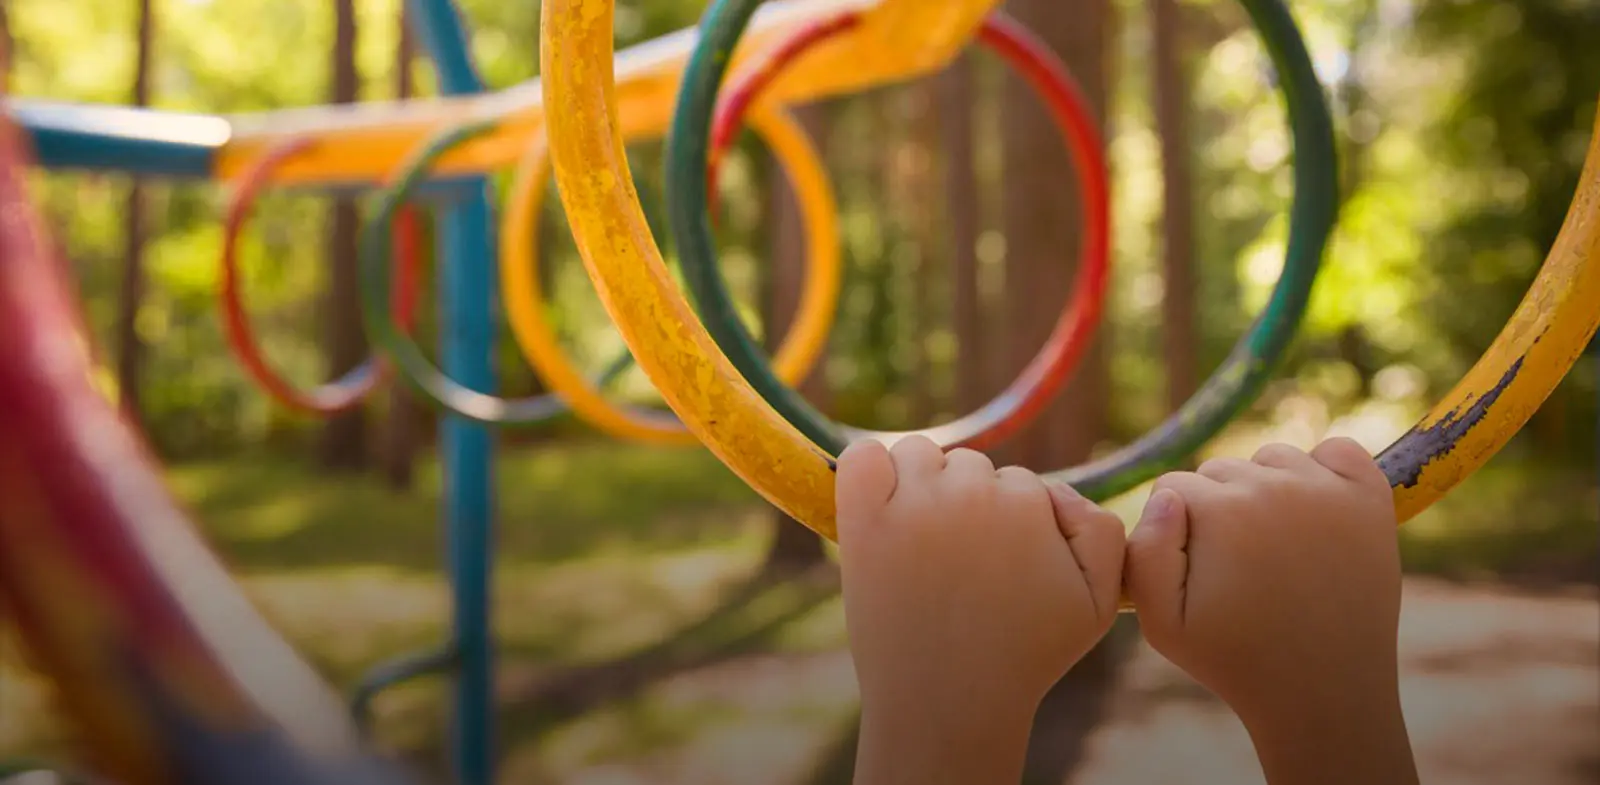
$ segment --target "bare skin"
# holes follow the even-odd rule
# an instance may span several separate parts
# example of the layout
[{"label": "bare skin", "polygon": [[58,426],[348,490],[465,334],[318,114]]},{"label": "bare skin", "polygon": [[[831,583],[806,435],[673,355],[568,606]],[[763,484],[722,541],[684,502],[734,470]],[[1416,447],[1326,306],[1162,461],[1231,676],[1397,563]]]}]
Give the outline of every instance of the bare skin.
[{"label": "bare skin", "polygon": [[1033,715],[1048,689],[1100,639],[1115,621],[1125,549],[1124,528],[1116,517],[1064,487],[1048,487],[1036,474],[1013,466],[997,471],[986,456],[966,449],[944,454],[927,438],[910,436],[889,449],[871,442],[854,445],[840,457],[837,497],[846,618],[862,696],[862,734],[855,781],[858,785],[989,785],[1020,780]]},{"label": "bare skin", "polygon": [[1391,490],[1370,456],[1355,442],[1334,438],[1308,453],[1281,444],[1262,448],[1251,461],[1224,458],[1207,462],[1195,473],[1175,473],[1162,477],[1129,541],[1125,580],[1150,645],[1228,703],[1249,731],[1269,784],[1312,785],[1359,782],[1375,785],[1416,785],[1417,775],[1399,701],[1397,642],[1401,593],[1401,577]]},{"label": "bare skin", "polygon": [[837,501],[847,625],[862,695],[863,719],[855,785],[989,785],[1020,781],[1032,718],[1046,691],[1110,629],[1124,584],[1152,646],[1230,704],[1249,730],[1271,785],[1415,785],[1417,778],[1399,703],[1396,644],[1401,584],[1389,486],[1366,453],[1348,440],[1331,440],[1309,454],[1279,444],[1262,449],[1252,461],[1221,460],[1161,478],[1131,538],[1115,516],[1071,491],[1014,466],[998,470],[982,454],[960,449],[946,455],[925,438],[911,436],[889,449],[871,442],[854,445],[838,461]]}]

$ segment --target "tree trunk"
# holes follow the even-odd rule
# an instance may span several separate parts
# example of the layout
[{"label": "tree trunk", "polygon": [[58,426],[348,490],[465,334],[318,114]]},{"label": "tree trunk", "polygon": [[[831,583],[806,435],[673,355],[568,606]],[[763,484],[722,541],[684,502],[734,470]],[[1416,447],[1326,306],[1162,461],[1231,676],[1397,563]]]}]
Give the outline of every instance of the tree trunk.
[{"label": "tree trunk", "polygon": [[[115,323],[116,359],[115,373],[120,407],[131,423],[143,427],[144,414],[140,396],[145,347],[138,333],[138,314],[143,302],[146,286],[144,261],[146,241],[145,209],[146,202],[143,184],[136,177],[130,185],[125,204],[123,266]],[[132,105],[143,107],[150,103],[150,68],[154,22],[152,0],[138,0],[136,56],[132,89]]]},{"label": "tree trunk", "polygon": [[[775,350],[797,315],[800,293],[804,283],[807,247],[797,199],[779,166],[771,168],[768,217],[771,251],[765,286],[766,329],[763,336],[769,352]],[[780,511],[773,509],[775,532],[765,560],[764,570],[785,575],[797,572],[822,561],[825,555],[821,538]],[[798,116],[814,144],[825,151],[829,125],[824,108],[812,106],[799,110]],[[823,362],[798,388],[814,404],[824,407],[829,392]]]},{"label": "tree trunk", "polygon": [[[1358,191],[1367,175],[1370,147],[1380,132],[1378,115],[1369,108],[1372,102],[1368,81],[1372,67],[1371,43],[1382,33],[1376,0],[1364,0],[1351,27],[1347,44],[1349,68],[1337,89],[1337,104],[1342,104],[1345,126],[1339,137],[1339,161],[1342,165],[1340,192],[1347,195]],[[1335,343],[1337,355],[1356,371],[1359,385],[1356,394],[1361,400],[1371,397],[1374,378],[1382,365],[1364,328],[1358,324],[1350,324],[1341,329]],[[1558,397],[1553,397],[1543,408],[1554,411]]]},{"label": "tree trunk", "polygon": [[[419,419],[426,415],[406,384],[396,381],[389,385],[389,403],[386,415],[384,447],[380,460],[386,482],[392,489],[409,490],[414,484]],[[395,87],[396,98],[402,100],[411,96],[414,90],[411,67],[415,56],[415,40],[411,31],[409,5],[402,2],[395,59],[396,80]]]},{"label": "tree trunk", "polygon": [[1178,409],[1193,393],[1198,383],[1197,279],[1194,264],[1193,184],[1192,180],[1188,112],[1189,87],[1186,71],[1186,49],[1177,0],[1151,0],[1153,85],[1157,130],[1161,146],[1163,182],[1163,265],[1164,275],[1163,330],[1169,411]]},{"label": "tree trunk", "polygon": [[[356,262],[359,249],[359,215],[354,202],[341,198],[332,206],[327,258],[331,274],[324,315],[325,354],[330,378],[341,376],[360,364],[366,357],[367,347],[360,319]],[[319,447],[320,463],[326,468],[336,470],[360,470],[367,460],[365,406],[356,406],[327,420],[323,427]],[[354,0],[335,0],[335,37],[332,56],[332,78],[331,102],[338,105],[357,101],[360,86],[355,57],[357,34]]]},{"label": "tree trunk", "polygon": [[[1034,355],[1051,330],[1071,287],[1082,229],[1081,200],[1073,183],[1071,160],[1038,97],[1019,78],[1008,78],[1002,103],[1005,122],[1003,155],[1006,253],[1007,365],[1014,374]],[[1029,754],[1027,782],[1065,782],[1082,757],[1086,741],[1115,686],[1115,676],[1126,647],[1121,636],[1111,636],[1087,656],[1050,692],[1037,714]],[[1053,469],[1083,461],[1106,433],[1109,409],[1108,370],[1102,329],[1065,391],[1017,441],[1015,453],[1021,464],[1036,469]],[[1082,84],[1092,109],[1105,125],[1110,82],[1108,67],[1113,18],[1110,0],[1012,0],[1008,8],[1059,53]]]},{"label": "tree trunk", "polygon": [[1337,103],[1342,104],[1345,126],[1340,136],[1339,160],[1342,165],[1341,194],[1353,194],[1359,189],[1367,174],[1369,148],[1381,131],[1378,114],[1368,108],[1373,103],[1368,82],[1374,67],[1371,45],[1385,30],[1380,23],[1377,0],[1362,0],[1355,21],[1351,24],[1346,50],[1349,54],[1347,71],[1337,88]]},{"label": "tree trunk", "polygon": [[[1014,375],[1026,365],[1046,339],[1070,291],[1082,229],[1081,204],[1071,172],[1071,160],[1039,97],[1021,80],[1012,76],[1005,84],[1004,177],[1007,312],[1007,367]],[[1062,395],[1015,441],[1014,462],[1036,469],[1052,469],[1083,460],[1105,435],[1109,409],[1108,373],[1102,328]],[[1110,0],[1013,0],[1009,8],[1059,53],[1082,84],[1095,114],[1104,119],[1107,105],[1108,85],[1106,40],[1110,18]]]},{"label": "tree trunk", "polygon": [[909,318],[912,351],[910,372],[909,411],[912,427],[927,427],[948,401],[940,394],[939,373],[929,342],[941,323],[939,301],[940,268],[944,265],[944,255],[939,251],[948,245],[939,235],[939,205],[928,197],[938,190],[933,163],[937,155],[938,137],[935,83],[926,80],[908,86],[903,120],[906,124],[903,180],[907,193],[902,205],[906,213],[906,227],[914,254],[908,271],[911,276]]},{"label": "tree trunk", "polygon": [[890,132],[886,136],[888,153],[882,157],[886,233],[897,302],[895,309],[895,350],[901,356],[890,359],[904,371],[897,392],[905,399],[905,427],[924,427],[933,417],[938,407],[933,366],[929,353],[928,339],[938,321],[934,312],[934,270],[940,261],[935,249],[944,244],[932,237],[937,230],[936,206],[929,197],[937,186],[931,179],[936,133],[932,83],[919,81],[897,90],[887,105]]},{"label": "tree trunk", "polygon": [[971,58],[964,55],[936,80],[936,107],[943,148],[943,189],[946,195],[946,222],[949,229],[952,326],[956,341],[953,396],[956,410],[962,413],[974,411],[984,403],[991,374],[987,369],[993,353],[986,338],[980,292],[977,246],[979,237],[979,187],[974,152],[975,146],[973,64]]}]

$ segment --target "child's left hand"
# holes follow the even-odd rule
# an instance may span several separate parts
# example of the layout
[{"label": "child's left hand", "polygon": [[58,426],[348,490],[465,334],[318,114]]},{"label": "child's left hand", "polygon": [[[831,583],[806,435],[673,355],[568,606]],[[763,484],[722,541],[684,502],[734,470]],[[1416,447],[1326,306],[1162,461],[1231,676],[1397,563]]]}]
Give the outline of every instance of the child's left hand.
[{"label": "child's left hand", "polygon": [[1109,630],[1117,616],[1126,534],[1118,518],[1064,486],[1048,485],[1031,471],[1011,466],[997,471],[985,455],[961,448],[946,455],[927,438],[916,436],[900,440],[891,450],[873,441],[854,444],[839,459],[837,486],[838,521],[847,625],[862,693],[864,735],[884,732],[911,744],[972,743],[970,724],[987,724],[994,733],[1013,732],[1018,722],[1024,742],[1033,714],[1047,691]]}]

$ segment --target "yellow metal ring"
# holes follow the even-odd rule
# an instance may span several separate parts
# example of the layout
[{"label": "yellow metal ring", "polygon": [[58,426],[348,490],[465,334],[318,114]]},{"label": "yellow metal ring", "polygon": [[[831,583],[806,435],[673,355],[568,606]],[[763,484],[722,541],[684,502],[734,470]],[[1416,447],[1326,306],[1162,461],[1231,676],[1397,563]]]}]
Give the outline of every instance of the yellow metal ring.
[{"label": "yellow metal ring", "polygon": [[[662,444],[696,444],[699,440],[680,423],[653,417],[610,402],[574,365],[542,311],[543,300],[538,269],[538,231],[548,166],[548,147],[543,131],[534,131],[516,172],[502,224],[500,262],[502,295],[512,332],[520,349],[551,390],[592,426],[615,437]],[[774,371],[786,384],[797,385],[809,374],[824,353],[837,306],[841,283],[841,254],[839,249],[837,205],[823,162],[801,125],[788,112],[763,106],[752,112],[751,127],[764,139],[785,172],[797,198],[806,239],[807,273],[795,319],[774,358]]]},{"label": "yellow metal ring", "polygon": [[629,173],[622,137],[618,132],[612,50],[614,3],[610,0],[546,0],[542,7],[542,82],[555,175],[578,249],[606,307],[642,368],[657,385],[666,401],[696,437],[762,495],[790,515],[828,537],[836,536],[833,473],[825,455],[784,421],[743,381],[703,328],[673,282],[649,231]]},{"label": "yellow metal ring", "polygon": [[[630,180],[617,124],[612,52],[613,0],[547,0],[543,7],[542,81],[557,179],[580,252],[610,314],[640,362],[674,410],[720,459],[767,499],[824,536],[836,535],[832,466],[827,457],[760,399],[723,356],[677,292],[650,234]],[[1401,521],[1414,516],[1486,462],[1517,432],[1575,363],[1600,322],[1600,129],[1598,125],[1580,184],[1560,236],[1532,288],[1495,343],[1437,408],[1380,457],[1392,483]]]},{"label": "yellow metal ring", "polygon": [[1517,433],[1581,357],[1600,322],[1600,119],[1598,115],[1587,159],[1564,224],[1538,276],[1500,334],[1474,366],[1428,415],[1379,456],[1393,487],[1400,521],[1414,517],[1483,465]]}]

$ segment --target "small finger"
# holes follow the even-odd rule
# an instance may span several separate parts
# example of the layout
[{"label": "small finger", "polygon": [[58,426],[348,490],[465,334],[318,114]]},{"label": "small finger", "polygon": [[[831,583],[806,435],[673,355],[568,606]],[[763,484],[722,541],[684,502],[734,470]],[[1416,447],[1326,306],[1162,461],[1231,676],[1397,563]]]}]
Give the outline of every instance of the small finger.
[{"label": "small finger", "polygon": [[872,516],[882,510],[894,493],[897,483],[897,474],[889,449],[876,440],[867,439],[850,444],[838,458],[836,477],[836,505],[841,529],[850,523]]},{"label": "small finger", "polygon": [[996,482],[1001,493],[1014,499],[1025,500],[1029,508],[1039,513],[1049,514],[1050,501],[1049,494],[1044,482],[1035,472],[1019,466],[1006,466],[997,470],[995,474]]},{"label": "small finger", "polygon": [[898,477],[897,492],[903,491],[917,483],[933,477],[945,467],[946,461],[944,453],[933,441],[922,435],[910,435],[895,442],[889,451]]},{"label": "small finger", "polygon": [[995,475],[1003,488],[1017,491],[1036,492],[1042,495],[1046,493],[1044,482],[1034,471],[1019,466],[1009,465],[996,470]]},{"label": "small finger", "polygon": [[1223,484],[1194,472],[1170,472],[1158,478],[1153,484],[1153,493],[1162,490],[1171,490],[1184,497],[1211,495],[1221,490]]},{"label": "small finger", "polygon": [[1196,473],[1201,476],[1220,483],[1237,482],[1257,475],[1261,467],[1242,459],[1230,457],[1220,457],[1207,460],[1198,467]]},{"label": "small finger", "polygon": [[959,448],[948,452],[945,457],[944,473],[948,475],[956,475],[987,480],[993,479],[995,474],[995,467],[991,459],[982,452],[964,448]]},{"label": "small finger", "polygon": [[1348,480],[1373,487],[1388,487],[1387,479],[1369,452],[1354,440],[1344,437],[1336,437],[1324,441],[1311,451],[1310,457],[1327,469]]},{"label": "small finger", "polygon": [[1306,452],[1290,445],[1281,443],[1270,443],[1258,449],[1252,459],[1253,463],[1261,466],[1293,471],[1314,468],[1317,464]]}]

